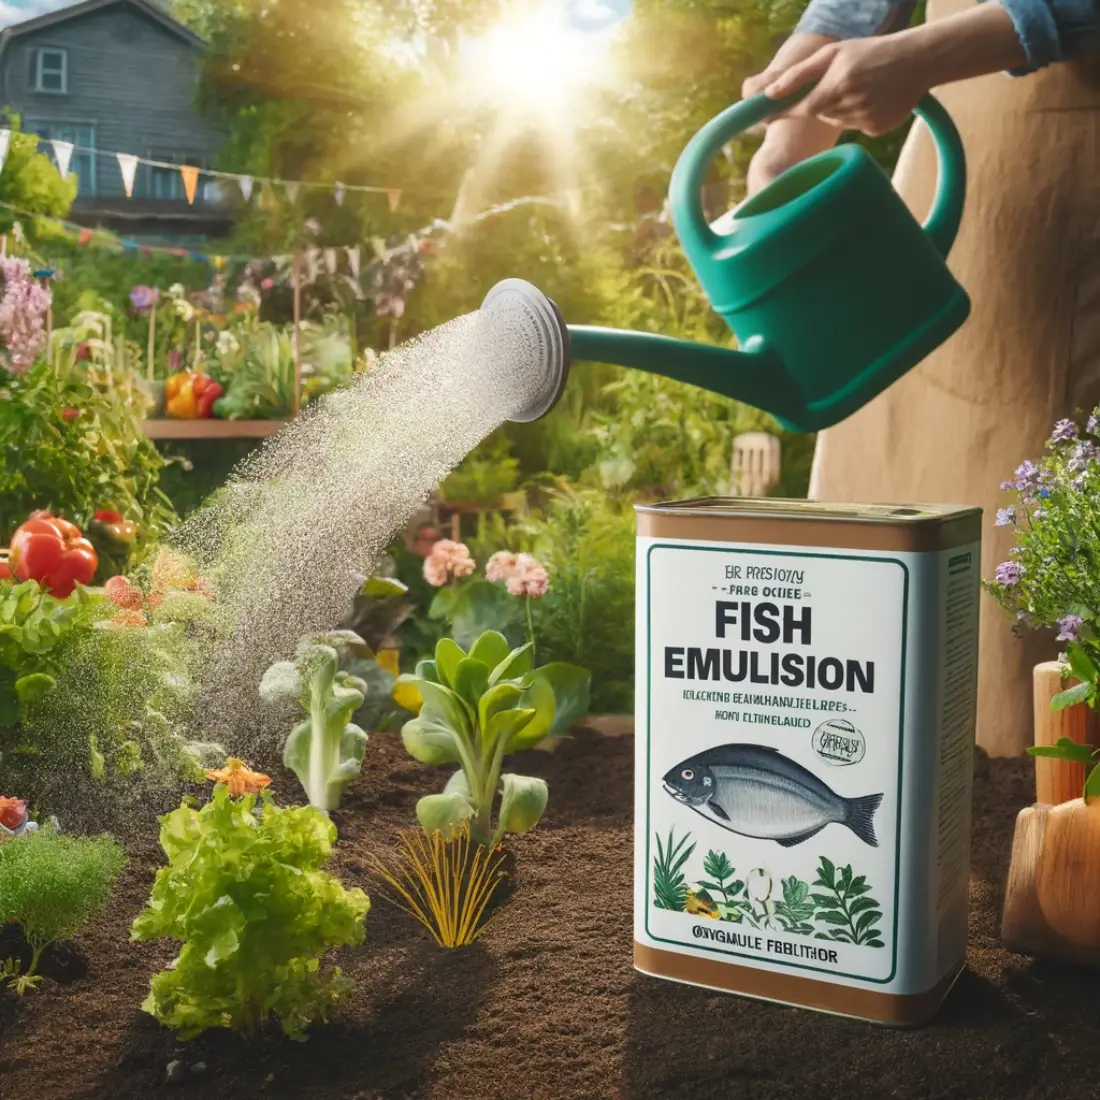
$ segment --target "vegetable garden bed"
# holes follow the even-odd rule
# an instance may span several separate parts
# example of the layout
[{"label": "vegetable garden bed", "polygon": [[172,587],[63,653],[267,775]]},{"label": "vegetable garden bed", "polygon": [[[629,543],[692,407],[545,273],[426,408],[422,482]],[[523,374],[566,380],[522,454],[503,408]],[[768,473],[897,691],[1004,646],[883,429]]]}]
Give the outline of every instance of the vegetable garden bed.
[{"label": "vegetable garden bed", "polygon": [[[147,899],[154,870],[162,862],[151,812],[149,833],[131,844],[131,862],[107,912],[69,948],[50,949],[43,968],[49,980],[23,999],[0,992],[0,1096],[70,1100],[134,1100],[163,1095],[228,1100],[268,1097],[301,1100],[644,1100],[690,1096],[727,1100],[1021,1098],[1093,1099],[1100,1024],[1090,975],[1010,955],[999,943],[1000,904],[1015,813],[1032,799],[1032,762],[978,758],[969,968],[933,1025],[918,1031],[896,1031],[676,985],[638,975],[631,967],[631,856],[633,741],[583,731],[549,751],[516,760],[519,770],[546,777],[553,795],[539,829],[510,841],[516,858],[515,892],[478,942],[466,949],[442,951],[408,915],[387,905],[366,869],[371,855],[392,843],[395,829],[407,827],[418,797],[438,790],[438,770],[411,762],[395,735],[374,735],[365,767],[334,817],[341,831],[333,871],[372,895],[366,942],[339,960],[356,984],[351,999],[335,1020],[298,1044],[274,1035],[249,1042],[222,1032],[182,1043],[139,1009],[152,974],[171,960],[173,943],[128,943],[129,925]],[[284,802],[299,799],[296,781],[269,760],[269,768]]]}]

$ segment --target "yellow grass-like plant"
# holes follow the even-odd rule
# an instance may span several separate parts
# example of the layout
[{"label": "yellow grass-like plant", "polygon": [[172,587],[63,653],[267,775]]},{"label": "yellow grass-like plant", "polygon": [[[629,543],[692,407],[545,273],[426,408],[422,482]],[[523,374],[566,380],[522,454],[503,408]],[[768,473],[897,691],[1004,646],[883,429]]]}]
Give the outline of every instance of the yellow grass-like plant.
[{"label": "yellow grass-like plant", "polygon": [[422,830],[402,830],[398,832],[398,853],[390,864],[376,857],[372,861],[373,869],[388,889],[383,896],[393,904],[414,916],[431,934],[440,947],[451,948],[469,945],[477,939],[495,914],[485,919],[487,906],[506,875],[502,867],[504,854],[500,847],[489,848],[472,840],[469,824],[462,821],[449,836],[438,830],[426,835]]}]

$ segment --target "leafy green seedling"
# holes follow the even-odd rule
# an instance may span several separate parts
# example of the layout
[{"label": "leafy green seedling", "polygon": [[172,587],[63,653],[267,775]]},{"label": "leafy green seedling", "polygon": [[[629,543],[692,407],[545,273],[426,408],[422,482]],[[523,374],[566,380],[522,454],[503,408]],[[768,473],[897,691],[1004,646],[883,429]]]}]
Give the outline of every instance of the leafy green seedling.
[{"label": "leafy green seedling", "polygon": [[1100,749],[1087,744],[1080,744],[1068,738],[1061,738],[1054,746],[1030,746],[1027,751],[1032,755],[1060,759],[1092,766],[1087,772],[1082,797],[1086,800],[1100,797]]},{"label": "leafy green seedling", "polygon": [[304,639],[295,660],[278,662],[266,670],[260,685],[260,697],[272,704],[294,701],[308,716],[291,731],[284,749],[284,765],[299,778],[312,806],[327,811],[337,809],[343,789],[361,770],[368,735],[350,719],[363,703],[367,689],[363,681],[340,670],[337,646],[348,644],[350,631]]},{"label": "leafy green seedling", "polygon": [[[466,653],[452,638],[439,641],[434,659],[419,662],[415,676],[401,676],[394,691],[396,700],[418,716],[403,726],[402,739],[411,756],[425,764],[460,764],[441,794],[422,797],[417,806],[418,819],[426,832],[441,831],[448,836],[459,822],[468,821],[474,842],[496,846],[507,833],[525,833],[540,821],[548,800],[548,785],[541,779],[500,772],[506,754],[533,747],[549,736],[563,733],[587,713],[591,676],[586,670],[563,663],[551,663],[535,671],[530,644],[512,651],[504,635],[491,631],[482,634]],[[495,827],[491,817],[499,794],[499,807]]]}]

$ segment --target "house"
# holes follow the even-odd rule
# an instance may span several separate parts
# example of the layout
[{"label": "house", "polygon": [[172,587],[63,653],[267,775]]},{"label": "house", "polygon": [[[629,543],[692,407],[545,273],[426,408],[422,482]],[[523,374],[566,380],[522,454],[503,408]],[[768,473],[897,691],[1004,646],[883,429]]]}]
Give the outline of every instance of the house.
[{"label": "house", "polygon": [[[197,112],[195,102],[204,42],[151,0],[83,0],[69,7],[10,26],[0,33],[0,105],[21,117],[23,130],[41,135],[43,150],[53,155],[48,139],[68,141],[75,145],[70,170],[79,177],[79,190],[71,217],[82,224],[106,227],[133,237],[152,240],[224,235],[231,225],[228,208],[218,200],[218,189],[210,178],[201,176],[194,204],[187,203],[182,178],[174,163],[210,167],[222,138]],[[127,198],[116,153],[131,154],[161,162],[165,166],[138,165],[132,196]]]}]

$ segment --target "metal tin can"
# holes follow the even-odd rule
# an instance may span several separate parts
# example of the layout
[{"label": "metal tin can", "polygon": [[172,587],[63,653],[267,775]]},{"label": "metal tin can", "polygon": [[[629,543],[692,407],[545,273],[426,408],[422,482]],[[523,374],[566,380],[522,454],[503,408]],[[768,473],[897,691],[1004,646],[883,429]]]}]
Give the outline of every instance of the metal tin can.
[{"label": "metal tin can", "polygon": [[887,1024],[914,1025],[931,1019],[965,964],[977,661],[981,510],[953,506],[831,505],[805,501],[708,499],[638,507],[635,870],[635,967],[649,975]]}]

